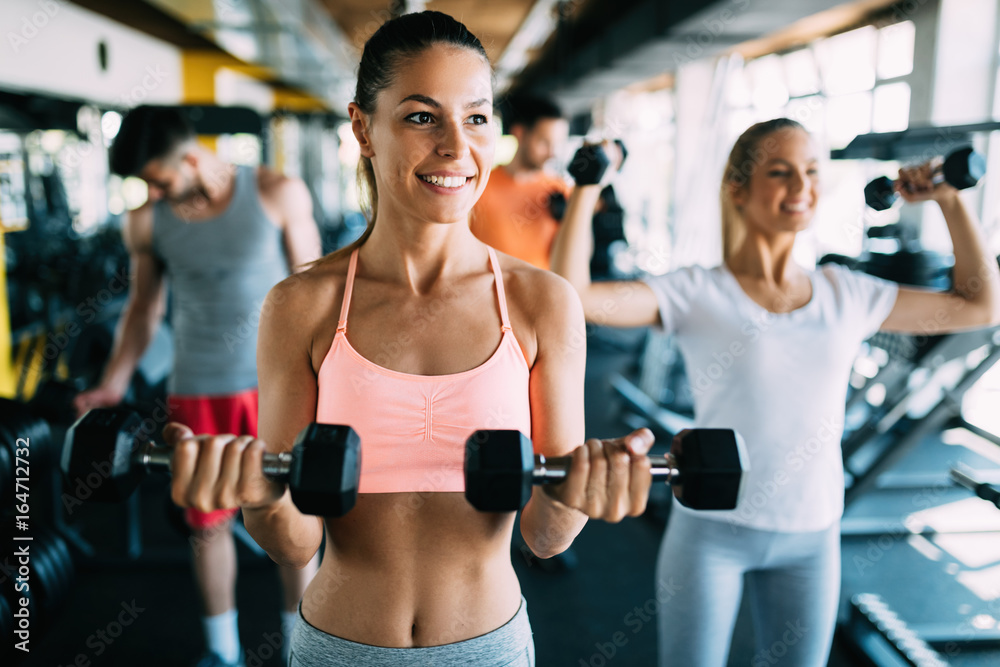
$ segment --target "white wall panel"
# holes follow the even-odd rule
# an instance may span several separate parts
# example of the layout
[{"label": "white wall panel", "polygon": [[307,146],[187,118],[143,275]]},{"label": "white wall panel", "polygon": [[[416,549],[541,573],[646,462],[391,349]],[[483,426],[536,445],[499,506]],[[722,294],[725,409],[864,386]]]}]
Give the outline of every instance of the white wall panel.
[{"label": "white wall panel", "polygon": [[[181,99],[182,84],[181,57],[179,48],[72,4],[58,0],[1,0],[0,5],[0,89],[40,92],[129,108],[142,103],[178,103]],[[97,46],[103,41],[107,46],[107,71],[101,70]]]}]

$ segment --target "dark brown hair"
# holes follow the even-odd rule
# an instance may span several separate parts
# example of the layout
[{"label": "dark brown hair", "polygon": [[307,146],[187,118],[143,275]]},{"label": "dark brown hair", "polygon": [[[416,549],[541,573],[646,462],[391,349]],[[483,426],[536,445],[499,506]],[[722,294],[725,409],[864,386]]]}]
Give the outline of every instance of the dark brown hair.
[{"label": "dark brown hair", "polygon": [[170,157],[180,146],[196,137],[193,127],[181,110],[176,108],[143,105],[128,111],[124,116],[119,130],[109,150],[109,165],[112,172],[122,176],[136,176],[152,161]]},{"label": "dark brown hair", "polygon": [[[488,56],[479,39],[461,23],[448,15],[437,11],[424,11],[404,15],[386,22],[366,42],[360,62],[354,101],[367,116],[375,112],[378,94],[393,83],[395,71],[403,60],[416,55],[435,44],[445,44],[472,50],[481,55],[485,62],[489,64]],[[378,195],[373,167],[370,158],[361,156],[358,170],[358,186],[361,193],[360,199],[368,222],[366,230],[356,241],[334,254],[339,258],[365,242],[372,233],[378,212]]]}]

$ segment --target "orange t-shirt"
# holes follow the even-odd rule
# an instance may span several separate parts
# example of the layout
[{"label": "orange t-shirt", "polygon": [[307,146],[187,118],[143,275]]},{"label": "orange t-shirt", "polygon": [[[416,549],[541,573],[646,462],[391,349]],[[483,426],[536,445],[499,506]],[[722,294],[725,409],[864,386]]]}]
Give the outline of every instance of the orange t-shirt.
[{"label": "orange t-shirt", "polygon": [[549,196],[556,191],[568,197],[571,189],[566,182],[554,176],[543,174],[529,180],[515,180],[504,167],[496,167],[492,171],[486,188],[473,210],[470,221],[471,230],[477,238],[500,251],[528,262],[543,269],[548,269],[552,243],[560,224],[552,215],[549,208]]}]

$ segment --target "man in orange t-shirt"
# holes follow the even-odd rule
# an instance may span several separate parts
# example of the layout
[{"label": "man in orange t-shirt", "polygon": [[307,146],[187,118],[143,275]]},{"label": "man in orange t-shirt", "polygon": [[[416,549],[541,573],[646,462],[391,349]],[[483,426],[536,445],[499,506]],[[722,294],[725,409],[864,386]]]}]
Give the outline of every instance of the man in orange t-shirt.
[{"label": "man in orange t-shirt", "polygon": [[545,165],[561,152],[568,136],[568,123],[555,103],[544,98],[512,97],[507,100],[503,114],[505,131],[518,139],[518,149],[509,164],[493,168],[486,188],[473,210],[471,217],[471,230],[477,238],[500,251],[524,260],[543,269],[549,269],[549,258],[552,244],[560,223],[551,211],[552,194],[561,195],[564,202],[572,187],[556,174],[545,170]]}]

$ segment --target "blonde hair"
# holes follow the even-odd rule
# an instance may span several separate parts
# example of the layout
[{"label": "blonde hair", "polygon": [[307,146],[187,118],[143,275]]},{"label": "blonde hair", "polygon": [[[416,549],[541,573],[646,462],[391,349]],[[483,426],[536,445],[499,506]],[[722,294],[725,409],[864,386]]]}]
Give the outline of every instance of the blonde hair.
[{"label": "blonde hair", "polygon": [[734,144],[725,167],[720,190],[722,229],[723,261],[727,261],[746,239],[746,226],[742,214],[732,199],[732,191],[746,189],[754,172],[765,162],[768,152],[762,144],[763,140],[778,130],[789,129],[806,130],[799,122],[786,118],[778,118],[754,124],[744,131]]}]

